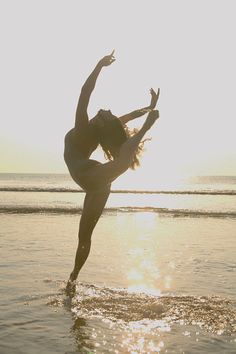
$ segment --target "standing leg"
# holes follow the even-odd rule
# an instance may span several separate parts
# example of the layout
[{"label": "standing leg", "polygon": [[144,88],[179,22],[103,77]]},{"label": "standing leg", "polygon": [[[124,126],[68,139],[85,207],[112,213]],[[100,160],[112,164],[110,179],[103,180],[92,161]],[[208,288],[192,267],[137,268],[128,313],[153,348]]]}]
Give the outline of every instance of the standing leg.
[{"label": "standing leg", "polygon": [[[152,111],[148,116],[143,126],[139,132],[124,143],[121,147],[119,157],[113,161],[90,168],[85,176],[87,186],[92,188],[96,185],[100,186],[106,186],[127,170],[129,168],[136,150],[145,133],[149,130],[159,116],[158,111]],[[100,193],[86,193],[82,215],[80,220],[79,235],[79,243],[76,255],[74,268],[70,276],[70,279],[67,285],[67,289],[70,293],[71,287],[70,283],[77,279],[77,277],[89,254],[91,245],[91,238],[93,230],[101,215],[109,195],[110,191]]]},{"label": "standing leg", "polygon": [[70,276],[70,281],[76,280],[79,273],[81,269],[88,257],[90,251],[91,243],[91,239],[92,233],[101,215],[104,208],[109,195],[110,191],[100,193],[87,193],[85,197],[82,215],[80,221],[78,239],[79,237],[79,242],[76,254],[74,268]]}]

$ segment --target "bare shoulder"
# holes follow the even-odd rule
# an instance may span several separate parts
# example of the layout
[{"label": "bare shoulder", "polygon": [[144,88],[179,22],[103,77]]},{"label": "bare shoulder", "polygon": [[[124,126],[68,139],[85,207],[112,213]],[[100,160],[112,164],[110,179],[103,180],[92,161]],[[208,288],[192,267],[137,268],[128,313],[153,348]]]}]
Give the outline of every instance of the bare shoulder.
[{"label": "bare shoulder", "polygon": [[70,129],[65,135],[65,140],[67,140],[71,138],[74,134],[74,128]]},{"label": "bare shoulder", "polygon": [[78,146],[79,145],[87,144],[88,141],[90,141],[90,134],[91,136],[89,129],[78,129],[75,127],[71,128],[66,134],[64,139],[65,143],[65,144],[74,145]]}]

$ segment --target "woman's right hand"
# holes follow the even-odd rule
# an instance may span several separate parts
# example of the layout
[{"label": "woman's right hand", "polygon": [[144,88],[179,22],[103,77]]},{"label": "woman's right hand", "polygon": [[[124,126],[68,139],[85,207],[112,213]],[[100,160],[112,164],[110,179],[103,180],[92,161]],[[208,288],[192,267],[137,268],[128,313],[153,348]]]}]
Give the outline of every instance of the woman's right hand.
[{"label": "woman's right hand", "polygon": [[154,109],[156,106],[157,102],[159,98],[160,92],[160,88],[158,88],[157,94],[153,89],[152,87],[150,90],[151,98],[151,102],[149,108],[153,110],[154,110]]},{"label": "woman's right hand", "polygon": [[149,113],[146,119],[146,120],[143,125],[143,129],[148,130],[152,127],[152,126],[159,117],[159,111],[157,110],[153,110],[150,112]]},{"label": "woman's right hand", "polygon": [[102,58],[99,62],[102,66],[102,67],[104,66],[108,66],[112,64],[115,60],[114,53],[114,49],[111,54],[106,56]]}]

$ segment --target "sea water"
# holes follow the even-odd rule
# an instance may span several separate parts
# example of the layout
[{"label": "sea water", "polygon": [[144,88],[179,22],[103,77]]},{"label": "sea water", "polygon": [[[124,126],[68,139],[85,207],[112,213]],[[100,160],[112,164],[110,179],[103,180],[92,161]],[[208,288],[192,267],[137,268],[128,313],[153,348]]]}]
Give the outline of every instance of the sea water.
[{"label": "sea water", "polygon": [[236,347],[236,202],[235,177],[204,177],[192,179],[177,186],[160,186],[157,190],[135,191],[115,191],[111,194],[105,210],[93,234],[91,253],[78,279],[75,296],[69,299],[64,290],[69,274],[72,269],[77,245],[78,226],[83,204],[84,193],[80,192],[67,175],[44,175],[0,174],[0,220],[1,280],[0,353],[220,353],[236,353]]}]

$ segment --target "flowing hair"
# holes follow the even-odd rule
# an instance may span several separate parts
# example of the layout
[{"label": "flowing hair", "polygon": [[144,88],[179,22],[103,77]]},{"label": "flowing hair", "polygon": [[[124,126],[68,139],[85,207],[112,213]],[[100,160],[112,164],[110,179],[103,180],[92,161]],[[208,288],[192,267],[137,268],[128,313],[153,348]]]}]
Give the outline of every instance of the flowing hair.
[{"label": "flowing hair", "polygon": [[[116,155],[113,154],[114,148],[119,151],[122,145],[132,136],[137,133],[137,129],[130,130],[127,126],[123,126],[119,119],[113,116],[113,118],[109,119],[102,120],[103,124],[96,125],[96,131],[97,129],[99,143],[104,151],[105,158],[111,161],[115,159]],[[145,139],[144,141],[140,142],[139,146],[137,148],[130,166],[131,169],[134,169],[140,165],[139,157],[143,149]]]}]

